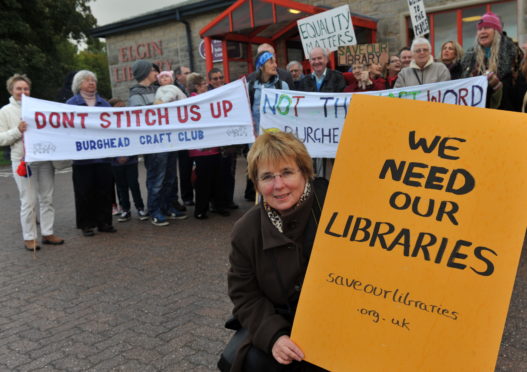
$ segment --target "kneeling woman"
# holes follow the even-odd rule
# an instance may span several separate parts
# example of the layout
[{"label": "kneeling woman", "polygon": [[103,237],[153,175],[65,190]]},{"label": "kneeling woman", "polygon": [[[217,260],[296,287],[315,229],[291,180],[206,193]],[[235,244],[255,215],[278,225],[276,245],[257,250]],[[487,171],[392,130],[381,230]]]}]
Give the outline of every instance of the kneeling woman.
[{"label": "kneeling woman", "polygon": [[232,234],[232,249],[230,255],[230,269],[228,275],[229,296],[234,304],[233,314],[242,326],[237,335],[244,337],[232,362],[231,371],[256,371],[323,370],[302,360],[304,356],[302,350],[289,337],[295,312],[315,235],[327,186],[326,179],[313,179],[313,163],[304,145],[291,134],[275,132],[260,135],[248,153],[248,173],[264,201],[250,210],[235,224]]}]

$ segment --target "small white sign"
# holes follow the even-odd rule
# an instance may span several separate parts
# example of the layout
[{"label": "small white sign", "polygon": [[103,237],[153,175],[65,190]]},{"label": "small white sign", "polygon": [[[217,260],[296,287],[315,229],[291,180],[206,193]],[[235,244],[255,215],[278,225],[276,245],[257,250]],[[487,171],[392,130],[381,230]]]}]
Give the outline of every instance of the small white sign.
[{"label": "small white sign", "polygon": [[430,33],[430,30],[427,17],[426,11],[424,5],[424,0],[408,0],[408,4],[410,12],[411,20],[415,37],[420,37]]},{"label": "small white sign", "polygon": [[338,50],[339,46],[352,45],[357,44],[353,26],[351,14],[349,9],[349,5],[344,5],[297,21],[299,32],[301,38],[305,56],[308,60],[310,51],[316,47],[325,48],[330,51],[334,51]]}]

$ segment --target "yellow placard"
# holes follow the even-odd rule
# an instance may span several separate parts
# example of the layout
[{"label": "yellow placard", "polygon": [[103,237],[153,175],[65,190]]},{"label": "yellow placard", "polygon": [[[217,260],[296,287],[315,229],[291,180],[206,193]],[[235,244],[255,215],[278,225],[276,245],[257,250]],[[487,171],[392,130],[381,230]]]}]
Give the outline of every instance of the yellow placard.
[{"label": "yellow placard", "polygon": [[355,95],[350,105],[292,332],[292,338],[303,350],[308,361],[333,371],[493,371],[496,361],[527,223],[527,114],[362,95]]}]

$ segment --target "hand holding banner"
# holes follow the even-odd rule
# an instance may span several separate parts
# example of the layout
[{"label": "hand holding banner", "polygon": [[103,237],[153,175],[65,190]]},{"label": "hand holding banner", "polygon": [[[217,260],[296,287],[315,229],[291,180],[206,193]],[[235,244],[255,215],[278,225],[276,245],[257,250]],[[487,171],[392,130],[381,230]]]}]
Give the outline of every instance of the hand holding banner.
[{"label": "hand holding banner", "polygon": [[379,91],[372,91],[361,93],[315,93],[267,89],[263,89],[262,98],[260,102],[260,128],[264,130],[276,128],[288,132],[293,132],[306,146],[311,156],[316,157],[334,158],[340,139],[344,122],[352,96],[359,94],[382,96],[432,102],[448,103],[465,106],[478,107],[485,107],[487,86],[487,79],[484,75],[477,77],[411,87]]},{"label": "hand holding banner", "polygon": [[69,160],[123,156],[219,146],[250,143],[254,142],[253,124],[244,79],[242,79],[200,95],[183,100],[160,105],[118,108],[76,106],[56,103],[23,96],[22,107],[22,118],[29,124],[25,137],[26,161]]}]

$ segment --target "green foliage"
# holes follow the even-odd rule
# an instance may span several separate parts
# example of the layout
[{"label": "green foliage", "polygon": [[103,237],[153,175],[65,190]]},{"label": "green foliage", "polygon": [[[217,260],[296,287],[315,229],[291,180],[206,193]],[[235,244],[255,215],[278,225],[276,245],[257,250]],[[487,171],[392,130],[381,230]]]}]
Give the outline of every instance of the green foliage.
[{"label": "green foliage", "polygon": [[88,43],[88,48],[78,53],[75,59],[75,69],[78,70],[84,69],[92,71],[97,75],[98,81],[97,85],[98,93],[104,98],[108,100],[112,97],[108,63],[105,48],[105,44],[96,40],[90,40]]},{"label": "green foliage", "polygon": [[[33,83],[32,88],[32,96],[40,98],[54,100],[58,91],[63,84],[66,74],[70,71],[78,69],[78,59],[82,61],[92,59],[77,57],[77,46],[71,42],[86,40],[88,31],[96,25],[96,21],[92,14],[89,5],[90,0],[0,0],[0,67],[0,82],[5,82],[9,76],[15,73],[26,73]],[[4,89],[0,89],[0,101],[2,105],[8,102],[9,93]],[[100,62],[92,66],[87,62],[81,66],[89,66],[94,69]],[[96,70],[101,81],[103,75]],[[101,57],[97,57],[93,59],[96,61]]]}]

